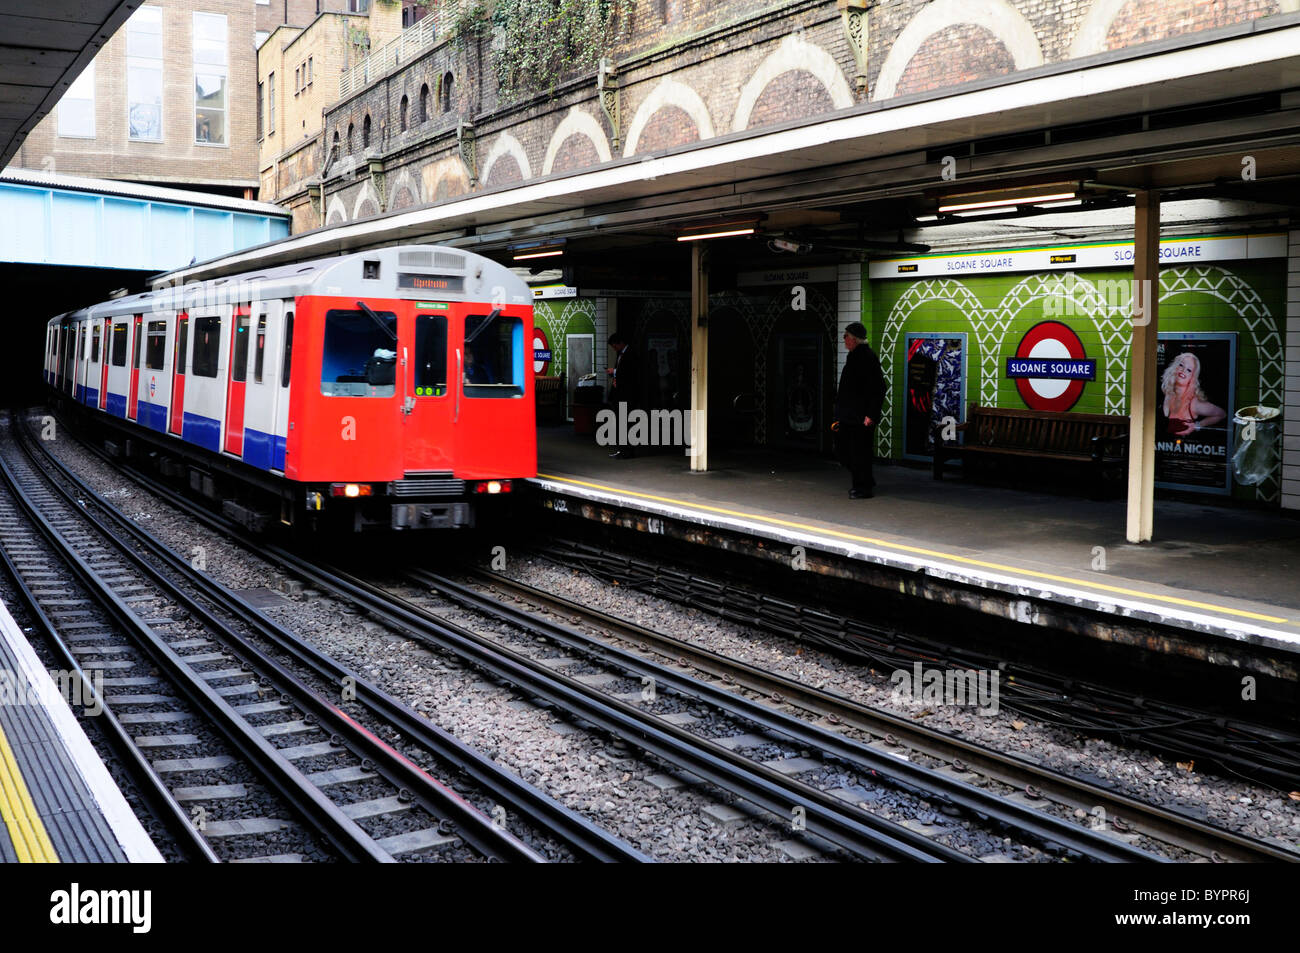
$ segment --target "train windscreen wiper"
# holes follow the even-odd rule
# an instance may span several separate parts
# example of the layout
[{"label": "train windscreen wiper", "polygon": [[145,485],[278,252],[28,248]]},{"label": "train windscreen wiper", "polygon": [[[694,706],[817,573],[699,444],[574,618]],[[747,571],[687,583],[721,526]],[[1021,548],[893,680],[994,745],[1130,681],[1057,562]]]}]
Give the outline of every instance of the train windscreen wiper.
[{"label": "train windscreen wiper", "polygon": [[368,316],[395,342],[397,342],[397,334],[395,329],[391,328],[380,318],[376,312],[363,302],[358,300],[355,304]]},{"label": "train windscreen wiper", "polygon": [[467,346],[499,317],[502,313],[502,308],[496,308],[490,312],[479,326],[470,334],[465,339],[464,343]]}]

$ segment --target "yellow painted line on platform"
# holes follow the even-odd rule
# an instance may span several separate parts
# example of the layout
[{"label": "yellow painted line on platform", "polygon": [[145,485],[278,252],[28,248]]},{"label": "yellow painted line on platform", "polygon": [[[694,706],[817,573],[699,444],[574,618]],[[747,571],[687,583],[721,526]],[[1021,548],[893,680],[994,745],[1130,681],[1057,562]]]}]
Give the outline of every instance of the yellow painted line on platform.
[{"label": "yellow painted line on platform", "polygon": [[19,862],[26,863],[37,862],[58,863],[59,859],[42,821],[36,809],[5,734],[0,730],[0,814],[6,825]]},{"label": "yellow painted line on platform", "polygon": [[632,497],[761,522],[909,553],[938,558],[968,565],[1040,579],[1080,586],[1115,594],[1139,597],[1182,606],[1201,609],[1276,624],[1296,624],[1285,618],[1134,589],[1098,583],[1089,580],[1057,575],[889,541],[828,528],[695,502],[676,499],[554,475],[538,473],[540,478]]}]

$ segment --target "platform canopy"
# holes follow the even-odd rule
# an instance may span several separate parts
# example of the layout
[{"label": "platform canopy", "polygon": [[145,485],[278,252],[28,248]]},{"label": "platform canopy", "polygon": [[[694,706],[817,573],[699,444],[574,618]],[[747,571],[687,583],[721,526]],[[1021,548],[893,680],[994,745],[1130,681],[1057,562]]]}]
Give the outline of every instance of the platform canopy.
[{"label": "platform canopy", "polygon": [[44,0],[20,3],[11,1],[0,4],[0,168],[4,168],[17,152],[27,134],[53,109],[64,93],[114,33],[140,5],[143,0]]}]

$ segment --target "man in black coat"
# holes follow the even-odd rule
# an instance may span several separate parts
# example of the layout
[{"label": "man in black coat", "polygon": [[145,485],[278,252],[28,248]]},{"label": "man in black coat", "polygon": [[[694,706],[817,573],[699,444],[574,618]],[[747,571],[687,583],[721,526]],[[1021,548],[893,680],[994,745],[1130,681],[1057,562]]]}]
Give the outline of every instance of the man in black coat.
[{"label": "man in black coat", "polygon": [[852,487],[848,496],[853,499],[870,498],[875,484],[872,472],[875,431],[881,415],[886,386],[879,360],[866,341],[866,328],[856,321],[845,328],[844,341],[848,354],[840,380],[835,403],[835,422],[840,460],[852,473]]},{"label": "man in black coat", "polygon": [[[611,380],[609,400],[618,415],[620,403],[626,404],[626,410],[628,414],[639,406],[640,386],[638,362],[623,334],[616,332],[609,337],[609,345],[616,355],[614,367],[606,368]],[[609,454],[611,457],[625,459],[635,456],[635,449],[629,445],[620,445],[617,449]]]}]

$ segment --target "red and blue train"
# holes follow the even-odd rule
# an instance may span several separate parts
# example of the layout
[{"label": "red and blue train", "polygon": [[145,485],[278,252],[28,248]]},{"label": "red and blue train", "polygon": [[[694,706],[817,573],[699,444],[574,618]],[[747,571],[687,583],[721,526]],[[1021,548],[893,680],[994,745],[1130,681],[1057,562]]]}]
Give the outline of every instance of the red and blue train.
[{"label": "red and blue train", "polygon": [[521,480],[537,475],[530,288],[505,266],[456,248],[412,245],[351,254],[122,297],[53,318],[47,327],[45,379],[56,400],[86,413],[116,450],[153,461],[164,474],[182,477],[243,524],[259,529],[277,521],[296,528],[389,529],[469,527],[485,504],[500,505]]}]

